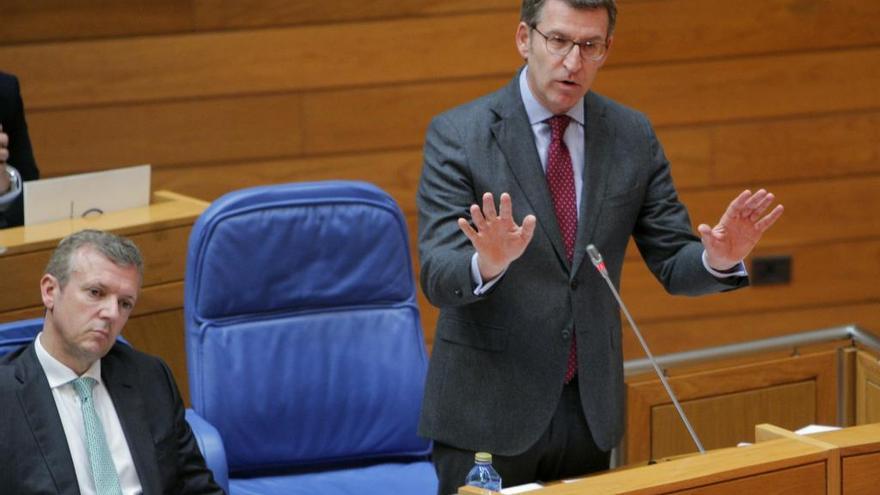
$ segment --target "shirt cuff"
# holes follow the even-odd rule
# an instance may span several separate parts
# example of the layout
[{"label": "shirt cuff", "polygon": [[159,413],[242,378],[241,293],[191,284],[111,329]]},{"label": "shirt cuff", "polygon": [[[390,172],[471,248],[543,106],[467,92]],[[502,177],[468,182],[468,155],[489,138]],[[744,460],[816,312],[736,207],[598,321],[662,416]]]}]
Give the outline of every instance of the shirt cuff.
[{"label": "shirt cuff", "polygon": [[748,276],[744,263],[741,261],[736,265],[728,270],[722,271],[715,270],[708,264],[706,251],[704,250],[702,254],[702,262],[704,267],[709,273],[717,278],[739,277]]},{"label": "shirt cuff", "polygon": [[475,252],[471,260],[471,270],[472,280],[475,286],[473,293],[477,296],[481,296],[487,292],[501,279],[506,271],[506,269],[498,275],[488,282],[484,282],[479,272],[478,259],[478,253]]}]

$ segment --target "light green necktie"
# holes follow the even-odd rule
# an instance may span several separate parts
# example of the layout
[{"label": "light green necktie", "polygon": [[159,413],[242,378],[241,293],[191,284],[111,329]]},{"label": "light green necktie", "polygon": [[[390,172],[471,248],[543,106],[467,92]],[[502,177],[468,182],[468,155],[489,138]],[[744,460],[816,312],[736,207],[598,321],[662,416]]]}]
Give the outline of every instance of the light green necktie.
[{"label": "light green necktie", "polygon": [[97,495],[122,495],[118,477],[104,431],[103,427],[94,407],[92,395],[92,389],[97,382],[94,378],[83,376],[75,379],[72,383],[80,399],[85,431],[88,452],[91,469],[96,489]]}]

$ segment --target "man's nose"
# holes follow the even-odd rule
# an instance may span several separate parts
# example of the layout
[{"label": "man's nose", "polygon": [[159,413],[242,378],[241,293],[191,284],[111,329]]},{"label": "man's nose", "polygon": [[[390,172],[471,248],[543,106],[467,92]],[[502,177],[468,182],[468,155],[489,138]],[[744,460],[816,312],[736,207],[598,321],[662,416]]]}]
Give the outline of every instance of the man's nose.
[{"label": "man's nose", "polygon": [[574,45],[567,55],[563,59],[564,66],[568,71],[573,73],[579,71],[583,64],[583,60],[581,54],[581,47],[578,45]]},{"label": "man's nose", "polygon": [[119,302],[117,297],[113,296],[109,296],[105,298],[102,304],[101,312],[101,316],[105,318],[112,319],[116,319],[119,315]]}]

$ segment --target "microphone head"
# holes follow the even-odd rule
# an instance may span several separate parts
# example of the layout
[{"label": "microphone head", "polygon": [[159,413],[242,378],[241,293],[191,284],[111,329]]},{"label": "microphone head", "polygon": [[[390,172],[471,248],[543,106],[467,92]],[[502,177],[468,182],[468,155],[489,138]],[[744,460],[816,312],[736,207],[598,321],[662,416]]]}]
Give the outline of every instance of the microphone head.
[{"label": "microphone head", "polygon": [[602,256],[598,250],[593,244],[589,244],[586,249],[589,256],[594,266],[598,267],[603,264],[603,260]]}]

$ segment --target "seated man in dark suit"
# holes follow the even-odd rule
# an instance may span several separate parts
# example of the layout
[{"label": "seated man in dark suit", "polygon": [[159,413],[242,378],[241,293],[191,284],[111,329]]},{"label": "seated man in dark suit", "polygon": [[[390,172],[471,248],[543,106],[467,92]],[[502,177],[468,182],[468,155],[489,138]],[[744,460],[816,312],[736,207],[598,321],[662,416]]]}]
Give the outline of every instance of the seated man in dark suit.
[{"label": "seated man in dark suit", "polygon": [[138,299],[143,276],[143,262],[138,248],[128,239],[95,230],[83,230],[63,239],[53,254],[39,283],[46,313],[43,329],[32,343],[0,360],[0,492],[20,494],[219,494],[223,491],[216,485],[184,417],[184,406],[169,368],[159,359],[139,352],[117,340]]},{"label": "seated man in dark suit", "polygon": [[40,177],[30,143],[17,77],[0,71],[0,228],[19,226],[23,224],[23,204],[22,181],[36,180]]}]

